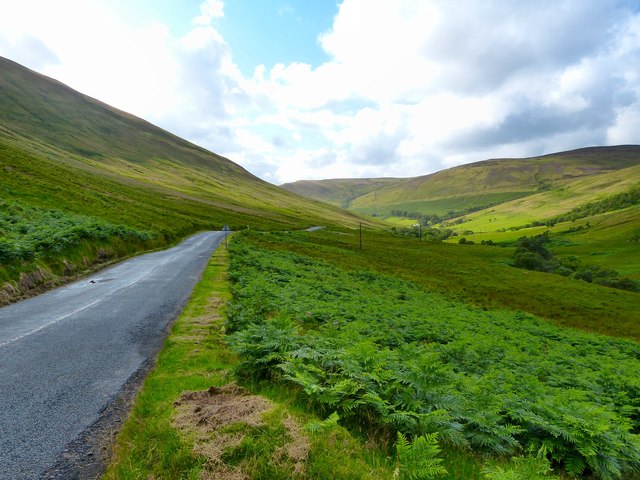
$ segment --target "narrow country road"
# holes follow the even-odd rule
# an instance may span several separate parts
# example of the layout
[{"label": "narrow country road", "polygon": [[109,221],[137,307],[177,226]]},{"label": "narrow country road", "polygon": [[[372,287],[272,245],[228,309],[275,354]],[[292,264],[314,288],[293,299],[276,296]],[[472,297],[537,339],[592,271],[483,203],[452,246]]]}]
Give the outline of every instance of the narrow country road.
[{"label": "narrow country road", "polygon": [[65,447],[98,420],[101,414],[127,382],[151,359],[161,346],[169,324],[179,313],[212,254],[224,238],[224,232],[205,232],[189,238],[174,248],[133,258],[69,285],[0,309],[0,480],[40,479],[65,451]]}]

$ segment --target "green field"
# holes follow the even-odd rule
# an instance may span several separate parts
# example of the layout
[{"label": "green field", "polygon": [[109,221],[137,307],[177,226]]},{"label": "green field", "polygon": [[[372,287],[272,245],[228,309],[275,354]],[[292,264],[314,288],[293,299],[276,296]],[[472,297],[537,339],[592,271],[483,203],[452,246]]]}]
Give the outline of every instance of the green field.
[{"label": "green field", "polygon": [[567,212],[585,203],[601,200],[607,197],[627,191],[640,184],[640,164],[613,172],[577,180],[564,184],[562,188],[555,189],[507,202],[488,209],[466,215],[461,219],[465,221],[458,225],[458,229],[478,231],[494,231],[523,226],[533,221],[542,221]]},{"label": "green field", "polygon": [[[116,457],[105,478],[196,478],[241,472],[248,478],[295,478],[394,479],[431,478],[483,480],[564,478],[635,479],[640,465],[639,427],[637,414],[640,371],[638,295],[549,274],[524,271],[507,265],[513,248],[431,243],[365,229],[360,249],[359,232],[333,229],[313,232],[242,232],[231,239],[228,281],[224,250],[219,250],[160,355],[158,368],[151,374],[118,441]],[[258,429],[240,421],[223,428],[184,426],[185,398],[207,398],[206,389],[234,381],[271,404]],[[282,454],[293,435],[308,449],[302,460]],[[241,441],[225,444],[228,434],[241,435]],[[398,443],[397,431],[405,435],[409,443]]]}]

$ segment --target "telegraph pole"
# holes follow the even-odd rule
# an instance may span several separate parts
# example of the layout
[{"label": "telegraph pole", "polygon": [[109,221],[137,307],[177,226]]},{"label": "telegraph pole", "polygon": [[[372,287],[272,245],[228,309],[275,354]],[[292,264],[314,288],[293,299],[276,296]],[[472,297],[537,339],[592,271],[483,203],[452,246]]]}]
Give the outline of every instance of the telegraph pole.
[{"label": "telegraph pole", "polygon": [[228,243],[227,239],[229,230],[230,230],[228,226],[226,225],[224,225],[223,228],[223,230],[225,234],[225,239],[224,237],[225,243],[225,250],[228,250]]}]

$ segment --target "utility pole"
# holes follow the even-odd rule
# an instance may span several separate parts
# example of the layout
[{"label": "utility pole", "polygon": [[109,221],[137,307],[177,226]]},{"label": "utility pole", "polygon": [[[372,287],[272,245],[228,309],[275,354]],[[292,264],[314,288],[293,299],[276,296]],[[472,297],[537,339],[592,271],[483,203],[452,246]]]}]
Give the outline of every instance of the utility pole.
[{"label": "utility pole", "polygon": [[225,243],[225,250],[228,250],[228,243],[227,239],[229,230],[230,230],[228,226],[226,225],[224,225],[223,228],[223,230],[225,234],[225,239],[224,237]]},{"label": "utility pole", "polygon": [[359,244],[361,250],[362,248],[362,223],[360,223],[359,226]]}]

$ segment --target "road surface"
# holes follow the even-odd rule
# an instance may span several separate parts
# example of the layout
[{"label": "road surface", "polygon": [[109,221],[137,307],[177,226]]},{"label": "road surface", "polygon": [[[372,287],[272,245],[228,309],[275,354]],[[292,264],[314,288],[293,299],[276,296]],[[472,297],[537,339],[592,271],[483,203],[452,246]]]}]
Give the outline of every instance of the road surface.
[{"label": "road surface", "polygon": [[97,421],[105,407],[112,402],[125,383],[152,358],[161,346],[169,325],[182,308],[213,252],[224,238],[224,232],[205,232],[189,238],[174,248],[133,258],[74,283],[27,300],[0,309],[0,479],[38,479],[53,465],[70,443]]}]

